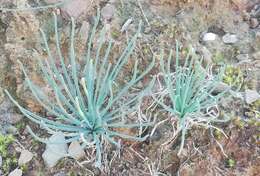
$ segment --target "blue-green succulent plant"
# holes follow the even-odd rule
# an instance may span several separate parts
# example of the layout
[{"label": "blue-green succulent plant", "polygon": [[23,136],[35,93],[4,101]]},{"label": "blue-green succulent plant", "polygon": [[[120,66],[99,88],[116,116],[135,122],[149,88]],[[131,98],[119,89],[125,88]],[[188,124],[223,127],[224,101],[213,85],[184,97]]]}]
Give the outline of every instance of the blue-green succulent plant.
[{"label": "blue-green succulent plant", "polygon": [[[70,40],[69,66],[65,64],[65,60],[62,53],[59,38],[60,38],[57,25],[57,18],[54,14],[54,21],[56,50],[58,55],[58,60],[52,56],[45,33],[41,29],[41,32],[48,56],[48,59],[38,59],[39,65],[44,79],[53,92],[53,97],[48,96],[36,85],[30,79],[23,65],[20,62],[27,83],[32,93],[39,103],[53,118],[51,119],[42,116],[32,112],[23,107],[12,97],[8,91],[5,91],[9,97],[24,115],[32,121],[38,124],[50,134],[60,131],[66,136],[66,142],[79,141],[83,147],[94,146],[96,151],[96,166],[100,168],[102,159],[102,141],[105,140],[119,147],[120,143],[116,139],[117,137],[141,141],[145,140],[147,136],[133,136],[121,133],[115,128],[137,128],[151,125],[151,122],[138,123],[136,122],[129,122],[124,116],[135,111],[135,108],[150,87],[138,92],[134,96],[130,96],[129,90],[148,73],[152,68],[154,64],[154,59],[148,67],[141,73],[138,69],[138,63],[137,58],[134,66],[131,79],[122,86],[118,86],[117,82],[119,74],[122,74],[122,69],[133,52],[138,35],[140,35],[140,24],[137,32],[129,41],[126,47],[122,53],[117,59],[115,64],[111,64],[109,58],[113,44],[113,40],[105,41],[105,30],[101,31],[97,48],[94,55],[92,46],[99,21],[100,14],[98,13],[88,39],[86,53],[84,57],[84,63],[83,68],[79,69],[74,48],[75,23],[72,18],[72,24]],[[48,143],[48,140],[38,137],[28,125],[29,132],[40,141]],[[104,54],[101,53],[105,47]],[[57,61],[60,65],[58,68]]]},{"label": "blue-green succulent plant", "polygon": [[202,63],[202,59],[196,59],[193,53],[191,57],[191,49],[185,60],[184,65],[180,64],[179,53],[179,49],[178,42],[176,42],[176,50],[175,63],[174,72],[172,69],[172,63],[173,51],[171,50],[168,57],[165,63],[164,58],[164,51],[161,52],[160,59],[160,64],[163,80],[165,87],[164,92],[161,96],[157,97],[154,96],[154,98],[161,107],[168,112],[169,112],[172,117],[177,120],[178,124],[177,123],[178,129],[181,133],[181,144],[179,152],[179,155],[182,149],[184,144],[185,136],[187,129],[190,128],[192,123],[206,127],[213,127],[210,123],[215,122],[226,121],[218,119],[217,106],[220,102],[220,99],[224,97],[229,90],[229,89],[224,90],[220,92],[216,92],[221,83],[224,71],[224,67],[221,67],[217,75],[213,74],[207,71],[212,69],[208,64],[206,68],[203,68]]}]

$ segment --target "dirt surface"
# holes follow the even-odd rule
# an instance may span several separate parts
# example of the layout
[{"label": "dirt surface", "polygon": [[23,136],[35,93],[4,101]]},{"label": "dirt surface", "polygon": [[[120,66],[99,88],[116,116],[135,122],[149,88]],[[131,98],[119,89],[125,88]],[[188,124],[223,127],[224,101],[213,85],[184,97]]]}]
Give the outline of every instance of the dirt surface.
[{"label": "dirt surface", "polygon": [[[134,64],[133,59],[139,59],[141,71],[151,62],[153,54],[158,56],[161,48],[167,49],[174,49],[176,40],[180,42],[181,56],[185,57],[187,47],[192,46],[195,50],[197,55],[204,58],[205,62],[210,63],[216,67],[222,64],[228,65],[231,71],[227,73],[224,82],[231,84],[243,95],[249,89],[260,93],[260,2],[256,0],[126,0],[100,0],[96,1],[86,0],[74,0],[78,3],[39,10],[9,11],[1,10],[0,25],[0,124],[2,135],[12,134],[16,140],[8,147],[8,152],[13,154],[19,159],[21,148],[29,150],[35,156],[25,165],[12,164],[5,172],[0,161],[0,175],[7,175],[16,168],[21,169],[24,176],[58,176],[95,175],[132,176],[156,175],[205,176],[257,176],[260,172],[260,153],[259,149],[260,141],[260,99],[248,104],[244,98],[232,98],[220,105],[221,112],[231,119],[227,122],[215,125],[224,131],[227,137],[214,130],[196,127],[189,130],[182,155],[177,156],[179,142],[178,138],[168,150],[162,150],[162,145],[171,137],[173,130],[168,120],[158,126],[152,137],[143,142],[136,142],[122,141],[124,147],[119,151],[109,145],[106,149],[104,166],[102,170],[93,167],[93,163],[83,162],[88,159],[92,152],[86,150],[86,156],[79,161],[67,157],[60,160],[54,168],[46,168],[41,154],[45,151],[45,145],[35,140],[28,132],[25,126],[29,124],[39,134],[46,136],[45,132],[36,125],[25,118],[21,118],[19,112],[5,95],[3,90],[8,89],[19,101],[23,105],[32,111],[47,116],[46,112],[33,97],[26,84],[20,67],[17,61],[20,60],[25,66],[31,79],[46,92],[50,93],[49,87],[45,84],[40,74],[36,57],[48,58],[39,31],[40,27],[46,32],[50,45],[51,52],[55,52],[53,14],[58,14],[58,23],[61,34],[61,47],[63,53],[68,54],[70,23],[70,16],[74,17],[76,21],[76,47],[79,63],[81,63],[88,34],[93,23],[93,18],[96,14],[97,8],[101,8],[101,21],[99,25],[99,31],[103,26],[107,29],[106,36],[115,39],[115,44],[112,57],[113,59],[123,50],[127,40],[134,32],[138,25],[139,20],[143,21],[142,30],[135,51],[124,68],[124,74],[119,79],[128,78]],[[9,8],[34,7],[60,2],[57,0],[46,0],[42,2],[38,0],[17,0],[13,1],[0,1],[1,7]],[[159,63],[156,59],[156,64],[149,76],[145,77],[138,86],[145,87],[148,83],[151,77],[159,72]],[[223,40],[228,33],[236,36],[236,41],[229,43]],[[157,117],[157,123],[169,118],[167,114],[163,113]],[[142,104],[143,111],[148,107],[152,100],[148,97]],[[208,41],[205,37],[209,32],[214,34],[214,40]],[[133,21],[121,32],[123,26],[131,17]],[[145,133],[150,133],[152,129],[148,128]],[[6,120],[10,118],[15,120]]]}]

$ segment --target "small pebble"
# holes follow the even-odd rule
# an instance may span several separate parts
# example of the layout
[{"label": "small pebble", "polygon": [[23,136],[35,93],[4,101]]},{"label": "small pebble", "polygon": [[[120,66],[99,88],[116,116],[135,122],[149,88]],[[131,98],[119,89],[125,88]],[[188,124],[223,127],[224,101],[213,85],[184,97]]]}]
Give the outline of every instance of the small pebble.
[{"label": "small pebble", "polygon": [[238,42],[238,38],[237,35],[233,34],[227,34],[223,36],[222,39],[225,44],[233,44],[237,42]]},{"label": "small pebble", "polygon": [[79,159],[83,157],[84,157],[85,153],[83,149],[79,143],[80,142],[74,141],[69,145],[69,147],[68,152],[70,156],[78,160]]},{"label": "small pebble", "polygon": [[253,90],[251,90],[247,89],[245,92],[245,100],[247,104],[250,104],[258,100],[259,98],[260,100],[260,95],[257,91]]},{"label": "small pebble", "polygon": [[29,162],[33,157],[33,155],[30,151],[26,150],[22,150],[22,151],[18,160],[18,164],[21,166]]},{"label": "small pebble", "polygon": [[217,36],[215,33],[205,33],[202,38],[203,41],[212,41],[216,40]]}]

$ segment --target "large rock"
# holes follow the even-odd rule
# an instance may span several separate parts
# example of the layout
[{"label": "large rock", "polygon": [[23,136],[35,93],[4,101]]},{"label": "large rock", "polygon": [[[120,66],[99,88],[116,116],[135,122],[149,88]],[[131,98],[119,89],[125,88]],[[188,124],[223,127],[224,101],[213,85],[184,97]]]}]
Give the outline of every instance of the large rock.
[{"label": "large rock", "polygon": [[68,148],[66,143],[65,142],[65,137],[63,133],[61,132],[60,132],[53,134],[49,139],[49,143],[46,144],[46,149],[42,155],[42,157],[46,165],[46,166],[50,168],[55,166],[59,160],[66,156],[67,156],[67,150]]}]

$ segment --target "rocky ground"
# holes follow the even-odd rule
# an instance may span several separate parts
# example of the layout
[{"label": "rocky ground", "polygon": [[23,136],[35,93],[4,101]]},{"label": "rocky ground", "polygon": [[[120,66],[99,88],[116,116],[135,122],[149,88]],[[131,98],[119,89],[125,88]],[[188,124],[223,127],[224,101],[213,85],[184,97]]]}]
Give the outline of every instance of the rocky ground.
[{"label": "rocky ground", "polygon": [[[19,176],[23,175],[34,176],[42,175],[46,176],[101,175],[127,175],[134,176],[153,175],[210,176],[259,176],[260,168],[259,148],[260,104],[260,0],[135,0],[77,0],[69,1],[64,5],[37,10],[20,10],[7,11],[6,8],[13,9],[28,7],[36,7],[59,3],[61,0],[21,0],[11,1],[1,0],[0,33],[0,152],[0,175]],[[181,43],[181,55],[185,56],[187,47],[192,46],[195,50],[197,55],[203,57],[204,61],[218,67],[223,64],[227,66],[223,81],[227,84],[233,86],[239,93],[240,97],[235,97],[221,104],[221,112],[226,114],[231,119],[223,124],[216,124],[227,134],[227,138],[217,132],[202,128],[193,128],[188,133],[184,151],[181,156],[177,156],[178,141],[168,150],[161,151],[160,147],[169,137],[172,129],[168,123],[164,123],[158,127],[153,136],[144,142],[138,143],[123,141],[124,146],[120,152],[109,146],[106,155],[110,162],[105,163],[104,169],[100,170],[93,167],[91,163],[86,162],[91,154],[90,151],[82,150],[76,142],[61,147],[53,145],[48,147],[58,151],[61,156],[57,156],[49,151],[45,145],[35,140],[28,132],[25,126],[29,124],[41,134],[46,134],[21,114],[5,95],[3,90],[7,89],[26,107],[34,112],[45,114],[44,110],[31,95],[17,60],[21,61],[29,72],[29,77],[48,93],[48,88],[40,76],[36,57],[47,57],[39,31],[40,27],[46,32],[50,45],[51,50],[55,52],[53,32],[54,34],[53,13],[58,14],[58,25],[62,33],[61,41],[62,51],[67,54],[70,25],[70,16],[76,20],[76,48],[80,63],[89,31],[93,23],[93,18],[96,14],[97,7],[101,8],[101,21],[99,30],[103,25],[107,30],[106,36],[115,39],[114,57],[121,51],[129,35],[132,35],[136,28],[139,20],[143,21],[142,32],[137,44],[135,56],[142,63],[141,68],[143,68],[151,62],[152,55],[157,55],[161,48],[169,49],[174,48],[176,39]],[[124,69],[126,75],[130,72],[133,65],[130,61]],[[64,138],[60,133],[52,137],[55,141]],[[148,76],[140,83],[141,87],[146,85],[150,77]],[[151,74],[155,75],[159,68],[157,63]],[[70,153],[75,158],[67,157],[63,158],[63,153]],[[156,120],[161,121],[168,118],[163,114]],[[149,103],[145,102],[142,108],[146,109]],[[49,156],[55,156],[59,162]],[[224,147],[222,152],[220,146]]]}]

